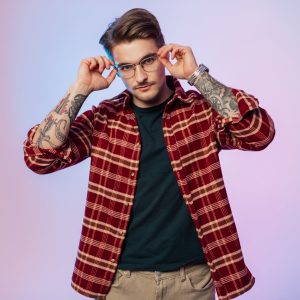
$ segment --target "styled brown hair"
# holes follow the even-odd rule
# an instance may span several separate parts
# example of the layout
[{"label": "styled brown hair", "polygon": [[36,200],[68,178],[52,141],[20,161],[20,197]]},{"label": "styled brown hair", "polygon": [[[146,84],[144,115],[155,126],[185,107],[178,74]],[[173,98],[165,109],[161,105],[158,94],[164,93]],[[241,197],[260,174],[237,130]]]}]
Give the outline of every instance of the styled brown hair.
[{"label": "styled brown hair", "polygon": [[147,39],[151,38],[154,39],[158,47],[162,47],[165,43],[163,35],[161,31],[160,26],[155,16],[145,9],[139,8],[135,8],[130,10],[125,13],[120,17],[115,19],[115,21],[109,24],[107,29],[102,36],[99,41],[99,42],[104,48],[107,54],[112,58],[111,52],[113,47],[118,44],[124,42],[130,42],[136,39]]}]

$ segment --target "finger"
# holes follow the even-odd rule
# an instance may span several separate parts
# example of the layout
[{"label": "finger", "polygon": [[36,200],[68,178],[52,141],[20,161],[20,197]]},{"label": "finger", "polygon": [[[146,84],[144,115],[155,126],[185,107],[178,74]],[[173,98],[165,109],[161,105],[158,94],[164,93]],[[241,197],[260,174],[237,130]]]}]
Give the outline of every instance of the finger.
[{"label": "finger", "polygon": [[178,48],[174,48],[173,50],[172,48],[171,55],[171,59],[173,60],[178,52],[179,49]]},{"label": "finger", "polygon": [[95,58],[92,57],[88,59],[89,67],[90,70],[94,69],[97,64],[97,62]]},{"label": "finger", "polygon": [[163,48],[162,47],[159,53],[159,57],[162,57],[167,58],[169,54],[169,53],[172,49],[172,48],[170,45],[166,46]]},{"label": "finger", "polygon": [[164,66],[170,71],[172,70],[173,66],[171,62],[170,62],[168,58],[160,57],[159,59]]},{"label": "finger", "polygon": [[159,56],[157,57],[167,59],[169,60],[170,56],[170,51],[168,50],[162,50]]},{"label": "finger", "polygon": [[174,46],[174,44],[168,44],[163,46],[158,50],[157,54],[160,56],[161,55],[165,55],[165,53],[171,51]]},{"label": "finger", "polygon": [[90,58],[86,58],[81,61],[82,62],[83,62],[89,65],[91,64],[92,60],[93,57],[88,57]]},{"label": "finger", "polygon": [[101,74],[102,74],[105,68],[105,63],[102,57],[101,56],[97,56],[95,59],[97,60],[99,66],[98,69],[100,73]]},{"label": "finger", "polygon": [[105,63],[105,66],[108,71],[110,69],[112,65],[111,62],[107,57],[104,56],[102,57]]},{"label": "finger", "polygon": [[115,78],[117,73],[117,70],[115,68],[111,71],[110,71],[109,75],[106,77],[107,83],[108,81],[108,86],[110,85]]},{"label": "finger", "polygon": [[166,47],[166,45],[164,45],[160,47],[157,52],[157,55],[160,56],[162,52]]},{"label": "finger", "polygon": [[178,58],[182,58],[182,57],[184,54],[184,48],[181,47],[177,47],[173,49],[171,53],[171,58],[173,59]]}]

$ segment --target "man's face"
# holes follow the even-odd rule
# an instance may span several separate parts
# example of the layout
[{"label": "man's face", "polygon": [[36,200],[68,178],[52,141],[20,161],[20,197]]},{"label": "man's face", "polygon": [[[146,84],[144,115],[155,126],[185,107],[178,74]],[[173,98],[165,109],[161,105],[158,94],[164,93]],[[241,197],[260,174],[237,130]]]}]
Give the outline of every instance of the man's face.
[{"label": "man's face", "polygon": [[[151,67],[151,71],[145,71],[140,64],[136,66],[133,76],[129,78],[120,77],[128,90],[133,94],[133,102],[140,107],[150,107],[158,104],[164,101],[168,96],[170,91],[166,84],[165,73],[165,69],[164,67],[157,58]],[[126,64],[136,64],[148,57],[152,54],[156,54],[158,50],[158,47],[153,39],[137,39],[130,42],[123,42],[113,47],[112,54],[115,64],[119,66]]]}]

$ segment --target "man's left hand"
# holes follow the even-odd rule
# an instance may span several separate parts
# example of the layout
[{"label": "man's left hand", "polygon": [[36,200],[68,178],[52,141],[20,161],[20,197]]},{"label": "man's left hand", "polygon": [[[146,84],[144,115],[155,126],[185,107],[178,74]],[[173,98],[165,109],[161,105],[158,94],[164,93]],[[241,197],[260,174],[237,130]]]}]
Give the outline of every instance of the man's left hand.
[{"label": "man's left hand", "polygon": [[[184,79],[188,80],[193,73],[197,68],[198,66],[195,58],[191,48],[187,46],[185,46],[174,44],[168,44],[163,46],[159,49],[157,53],[160,61],[169,71],[171,75],[179,79]],[[176,59],[176,63],[172,63],[170,60],[171,57],[171,60]]]}]

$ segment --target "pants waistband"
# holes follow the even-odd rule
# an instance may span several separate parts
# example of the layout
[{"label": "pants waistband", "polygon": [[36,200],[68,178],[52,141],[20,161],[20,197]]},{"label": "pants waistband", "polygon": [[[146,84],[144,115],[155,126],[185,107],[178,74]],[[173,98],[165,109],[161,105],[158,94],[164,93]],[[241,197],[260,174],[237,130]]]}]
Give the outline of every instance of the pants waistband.
[{"label": "pants waistband", "polygon": [[191,271],[196,268],[199,268],[199,266],[208,267],[207,263],[198,263],[196,264],[192,264],[183,266],[176,270],[170,271],[143,271],[135,270],[133,271],[129,270],[117,269],[121,274],[130,277],[132,272],[133,273],[138,274],[138,275],[146,277],[155,279],[156,281],[160,279],[176,277],[180,276],[182,282],[183,281],[185,280],[186,274],[189,271]]}]

